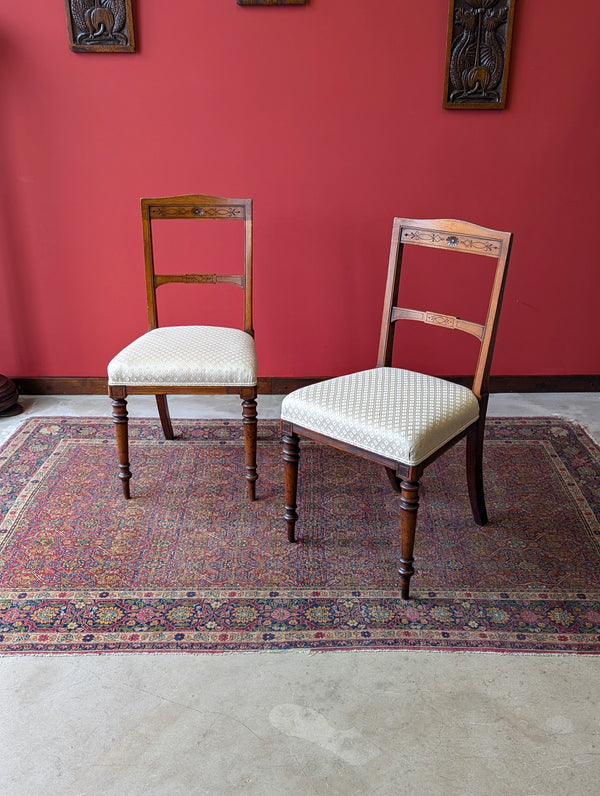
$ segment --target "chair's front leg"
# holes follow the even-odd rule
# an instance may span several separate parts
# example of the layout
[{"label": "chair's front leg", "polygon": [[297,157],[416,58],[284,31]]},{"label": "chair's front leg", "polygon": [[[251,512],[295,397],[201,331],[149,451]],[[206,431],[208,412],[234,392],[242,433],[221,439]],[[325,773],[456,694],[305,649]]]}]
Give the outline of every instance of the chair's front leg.
[{"label": "chair's front leg", "polygon": [[401,557],[398,569],[401,577],[401,597],[405,600],[409,600],[409,586],[411,577],[414,573],[413,562],[413,554],[417,515],[419,505],[418,498],[419,482],[400,478],[400,505],[401,513],[400,520],[401,542]]},{"label": "chair's front leg", "polygon": [[249,499],[253,502],[256,498],[257,464],[257,413],[256,388],[246,393],[242,393],[242,406],[245,452],[246,460],[246,477]]},{"label": "chair's front leg", "polygon": [[292,432],[289,433],[285,432],[283,436],[283,447],[285,490],[285,516],[288,539],[291,542],[295,542],[295,526],[298,518],[296,501],[297,497],[297,488],[299,453],[299,436]]},{"label": "chair's front leg", "polygon": [[130,499],[130,484],[131,474],[129,461],[128,440],[128,423],[127,402],[123,394],[121,397],[116,397],[115,393],[111,393],[112,403],[112,416],[115,424],[115,428],[119,463],[119,477],[121,481],[123,493],[125,499]]}]

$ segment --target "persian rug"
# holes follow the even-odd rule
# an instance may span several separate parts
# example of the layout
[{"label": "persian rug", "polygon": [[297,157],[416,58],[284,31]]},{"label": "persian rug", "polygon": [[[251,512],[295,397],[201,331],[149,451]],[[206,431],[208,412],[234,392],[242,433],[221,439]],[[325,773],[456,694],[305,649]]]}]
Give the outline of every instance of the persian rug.
[{"label": "persian rug", "polygon": [[157,420],[130,420],[132,501],[122,499],[112,420],[38,417],[27,420],[0,449],[0,653],[210,652],[307,648],[325,650],[372,648],[582,653],[600,653],[600,450],[580,427],[554,418],[489,419],[486,433],[485,480],[490,524],[480,528],[472,521],[464,472],[464,449],[460,444],[429,468],[423,476],[411,601],[400,599],[396,562],[399,558],[398,501],[382,468],[314,443],[301,444],[298,544],[288,544],[283,521],[283,469],[278,422],[259,421],[258,501],[247,502],[241,421],[176,421],[177,440],[165,442]]}]

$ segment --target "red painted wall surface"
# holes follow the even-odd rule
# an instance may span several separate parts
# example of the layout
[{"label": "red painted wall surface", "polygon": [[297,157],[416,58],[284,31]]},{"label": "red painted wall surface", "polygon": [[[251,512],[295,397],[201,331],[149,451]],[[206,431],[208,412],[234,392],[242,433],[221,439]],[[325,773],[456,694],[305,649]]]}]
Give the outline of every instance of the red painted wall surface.
[{"label": "red painted wall surface", "polygon": [[[394,215],[463,218],[515,233],[514,251],[493,372],[506,375],[600,373],[598,223],[600,63],[597,44],[600,3],[584,0],[567,9],[563,0],[518,4],[515,25],[507,111],[442,110],[447,0],[312,0],[300,7],[239,7],[234,0],[145,0],[136,4],[137,54],[76,54],[69,51],[63,4],[32,0],[0,5],[0,371],[12,377],[101,376],[115,351],[146,329],[139,198],[191,192],[255,198],[255,323],[261,376],[326,376],[374,365],[392,219]],[[424,366],[437,373],[466,372],[465,359],[453,343],[439,350],[426,348]],[[438,286],[424,274],[432,309],[437,309]],[[420,362],[405,346],[403,363],[412,368]]]}]

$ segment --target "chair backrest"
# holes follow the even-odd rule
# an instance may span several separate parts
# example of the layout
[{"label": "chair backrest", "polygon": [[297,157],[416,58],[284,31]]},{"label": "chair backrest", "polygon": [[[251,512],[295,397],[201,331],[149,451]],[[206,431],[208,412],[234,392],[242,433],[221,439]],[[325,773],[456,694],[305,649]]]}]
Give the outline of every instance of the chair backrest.
[{"label": "chair backrest", "polygon": [[[474,224],[451,219],[422,220],[395,218],[394,220],[377,365],[382,366],[391,366],[395,322],[399,320],[412,320],[470,334],[479,339],[479,352],[472,388],[478,399],[488,392],[488,380],[512,242],[512,233],[497,231]],[[485,321],[483,324],[427,310],[410,309],[397,306],[403,252],[405,246],[419,246],[478,255],[495,259],[495,272]]]},{"label": "chair backrest", "polygon": [[[244,331],[253,335],[252,294],[252,200],[201,195],[183,195],[163,198],[141,198],[141,204],[149,330],[159,326],[156,293],[157,288],[167,283],[210,284],[235,284],[244,290]],[[242,220],[244,225],[244,265],[240,273],[232,274],[198,273],[174,274],[158,274],[155,270],[153,238],[153,221],[161,219],[222,220]]]}]

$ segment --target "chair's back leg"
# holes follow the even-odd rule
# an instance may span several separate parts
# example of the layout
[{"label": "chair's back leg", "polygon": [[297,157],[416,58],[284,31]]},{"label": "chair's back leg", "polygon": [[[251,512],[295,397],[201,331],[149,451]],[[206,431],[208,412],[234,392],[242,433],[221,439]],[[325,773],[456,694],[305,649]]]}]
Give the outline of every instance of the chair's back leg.
[{"label": "chair's back leg", "polygon": [[477,427],[468,433],[466,440],[466,464],[467,480],[469,495],[473,516],[476,523],[481,526],[487,524],[488,520],[484,494],[482,468],[482,435]]},{"label": "chair's back leg", "polygon": [[116,397],[111,392],[112,406],[112,416],[115,424],[115,428],[119,462],[119,476],[122,486],[123,494],[126,499],[130,499],[130,486],[129,482],[131,478],[128,448],[128,423],[127,402],[124,397]]},{"label": "chair's back leg", "polygon": [[473,516],[476,523],[481,526],[487,524],[488,519],[485,501],[483,481],[483,445],[485,429],[485,413],[468,433],[466,439],[466,466],[468,490]]},{"label": "chair's back leg", "polygon": [[384,467],[385,471],[391,485],[394,491],[398,493],[400,492],[400,481],[398,477],[394,468],[388,467]]},{"label": "chair's back leg", "polygon": [[162,394],[155,395],[159,415],[165,439],[170,440],[174,440],[174,434],[171,421],[168,403],[166,395]]},{"label": "chair's back leg", "polygon": [[419,504],[418,498],[419,482],[400,478],[400,508],[401,558],[398,568],[401,578],[401,597],[405,600],[409,600],[409,586],[411,577],[414,573],[413,562],[413,554],[417,515]]},{"label": "chair's back leg", "polygon": [[249,499],[253,502],[256,498],[257,464],[257,406],[256,397],[257,391],[255,387],[250,390],[241,392],[244,437],[246,464],[246,477]]},{"label": "chair's back leg", "polygon": [[283,438],[284,475],[285,483],[285,516],[288,538],[289,542],[295,542],[295,527],[298,517],[297,510],[297,489],[299,454],[299,438],[297,434],[293,433],[284,433]]}]

